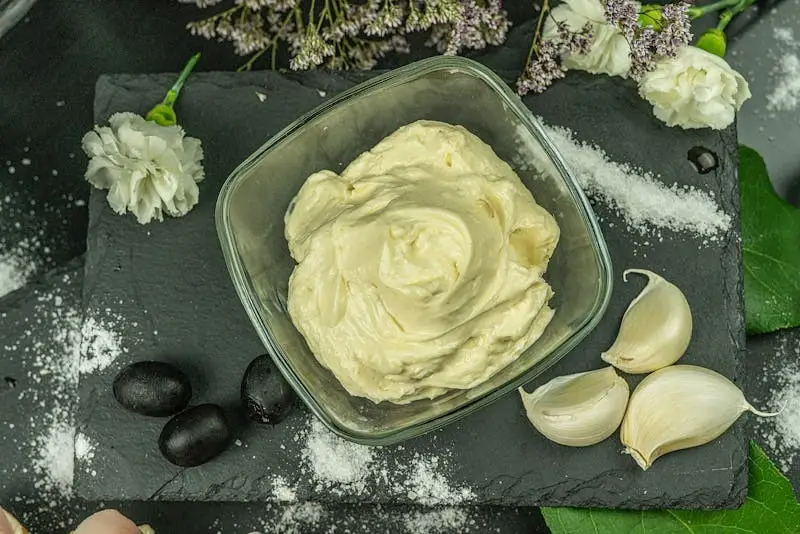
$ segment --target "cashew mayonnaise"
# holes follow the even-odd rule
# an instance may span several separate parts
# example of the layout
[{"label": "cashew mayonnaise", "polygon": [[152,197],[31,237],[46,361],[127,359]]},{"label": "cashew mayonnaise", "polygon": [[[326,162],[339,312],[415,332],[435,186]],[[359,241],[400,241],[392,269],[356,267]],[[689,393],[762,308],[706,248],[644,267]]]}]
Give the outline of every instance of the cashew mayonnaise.
[{"label": "cashew mayonnaise", "polygon": [[432,121],[418,121],[397,130],[354,160],[340,175],[326,169],[309,176],[285,217],[285,234],[296,266],[289,282],[288,307],[293,322],[320,363],[332,372],[350,394],[381,402],[404,403],[478,385],[506,366],[539,338],[555,312],[547,304],[553,293],[543,276],[560,234],[555,219],[535,201],[513,170],[485,143],[462,127]]}]

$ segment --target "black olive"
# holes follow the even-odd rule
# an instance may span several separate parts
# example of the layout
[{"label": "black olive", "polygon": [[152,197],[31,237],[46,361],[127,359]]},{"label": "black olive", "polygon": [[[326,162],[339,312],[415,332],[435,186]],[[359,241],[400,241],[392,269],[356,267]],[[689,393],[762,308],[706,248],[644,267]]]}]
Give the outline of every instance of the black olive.
[{"label": "black olive", "polygon": [[159,448],[164,457],[173,464],[183,467],[192,467],[205,463],[223,452],[230,444],[232,433],[227,419],[222,408],[213,404],[203,404],[188,409],[169,420],[164,427],[159,438]]},{"label": "black olive", "polygon": [[132,364],[122,369],[115,379],[113,385],[114,396],[119,403],[128,410],[141,414],[151,416],[167,416],[175,414],[184,409],[188,404],[192,394],[191,384],[185,374],[175,367],[165,362],[151,361],[141,361]]},{"label": "black olive", "polygon": [[263,355],[254,359],[248,367],[244,375],[241,388],[241,398],[249,418],[259,423],[276,424],[284,420],[294,407],[295,401],[295,395],[293,390],[273,363],[269,355]]}]

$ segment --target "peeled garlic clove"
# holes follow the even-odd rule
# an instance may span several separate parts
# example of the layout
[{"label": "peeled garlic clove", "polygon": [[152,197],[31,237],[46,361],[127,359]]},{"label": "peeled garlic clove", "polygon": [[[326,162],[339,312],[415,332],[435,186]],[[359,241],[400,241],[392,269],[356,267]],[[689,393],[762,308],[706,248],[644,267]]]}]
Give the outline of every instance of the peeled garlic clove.
[{"label": "peeled garlic clove", "polygon": [[762,416],[778,415],[758,411],[747,402],[741,390],[723,375],[708,369],[691,365],[675,365],[658,370],[645,378],[636,388],[631,396],[621,430],[621,440],[626,450],[643,470],[648,469],[657,458],[672,451],[689,448],[707,443],[721,435],[746,411]]},{"label": "peeled garlic clove", "polygon": [[603,360],[624,372],[634,374],[648,373],[673,364],[683,355],[690,342],[692,331],[692,317],[688,302],[680,289],[660,276],[650,271],[637,269],[629,269],[624,272],[623,278],[626,282],[628,273],[638,273],[648,277],[648,284],[643,290],[631,303],[623,316],[619,333],[612,347],[600,356]]},{"label": "peeled garlic clove", "polygon": [[521,388],[519,390],[528,418],[534,427],[547,438],[562,445],[581,447],[596,444],[610,436],[618,428],[623,417],[629,396],[629,389],[625,380],[618,376],[613,367],[559,377],[553,379],[529,394]]}]

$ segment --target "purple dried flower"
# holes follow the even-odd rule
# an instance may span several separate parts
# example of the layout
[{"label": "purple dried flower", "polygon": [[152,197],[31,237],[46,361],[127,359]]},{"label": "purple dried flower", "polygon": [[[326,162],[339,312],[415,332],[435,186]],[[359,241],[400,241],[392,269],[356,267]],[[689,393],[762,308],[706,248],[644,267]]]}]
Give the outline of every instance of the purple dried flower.
[{"label": "purple dried flower", "polygon": [[[274,63],[277,47],[286,42],[291,56],[290,67],[294,69],[306,69],[325,64],[332,68],[372,68],[380,58],[389,53],[408,53],[409,47],[406,37],[410,32],[431,30],[430,43],[442,52],[457,53],[466,49],[477,49],[500,44],[505,40],[510,24],[499,0],[327,0],[317,3],[315,13],[308,12],[313,3],[296,0],[231,0],[233,5],[201,21],[190,23],[187,28],[194,35],[231,42],[236,53],[253,55],[243,68],[249,68],[260,55],[271,48]],[[200,8],[217,4],[222,0],[193,0]]]},{"label": "purple dried flower", "polygon": [[500,0],[484,0],[480,4],[475,0],[461,0],[458,15],[448,28],[434,28],[432,39],[436,45],[438,50],[446,55],[454,55],[465,49],[480,50],[489,45],[500,44],[505,40],[510,24],[507,18],[507,14],[502,8]]},{"label": "purple dried flower", "polygon": [[638,20],[638,6],[629,0],[605,0],[605,18],[608,23],[619,28],[622,33],[629,39],[633,39],[639,27]]},{"label": "purple dried flower", "polygon": [[240,55],[249,55],[265,48],[268,44],[270,40],[269,36],[264,30],[264,21],[261,16],[254,12],[250,11],[245,11],[243,15],[237,18],[229,35],[229,39],[233,42],[235,52]]},{"label": "purple dried flower", "polygon": [[685,2],[676,2],[678,3],[668,4],[663,7],[661,27],[655,42],[656,53],[661,56],[675,57],[680,49],[685,46],[690,42],[692,37],[691,28],[691,20],[688,14],[689,4]]},{"label": "purple dried flower", "polygon": [[235,0],[235,3],[246,7],[253,11],[259,11],[262,7],[266,7],[271,4],[271,0]]},{"label": "purple dried flower", "polygon": [[335,51],[334,47],[323,39],[318,32],[315,26],[310,26],[307,27],[303,37],[297,41],[297,52],[290,62],[290,68],[293,70],[309,70],[322,64],[326,58],[334,55]]},{"label": "purple dried flower", "polygon": [[644,74],[655,69],[655,58],[654,51],[659,33],[648,27],[641,29],[635,37],[630,43],[631,50],[630,55],[631,61],[630,74],[633,79],[638,79]]},{"label": "purple dried flower", "polygon": [[538,46],[536,53],[536,57],[527,67],[517,82],[517,91],[519,95],[524,95],[530,92],[540,93],[547,89],[555,80],[564,77],[567,69],[561,64],[561,46],[554,41],[543,41]]},{"label": "purple dried flower", "polygon": [[578,31],[573,31],[565,21],[556,21],[556,27],[557,35],[554,39],[542,41],[534,45],[533,51],[534,56],[517,83],[517,91],[521,96],[530,92],[541,93],[557,79],[563,78],[567,70],[562,61],[562,57],[566,54],[588,54],[592,44],[592,25],[589,21]]},{"label": "purple dried flower", "polygon": [[688,13],[689,5],[683,2],[664,5],[658,24],[638,29],[630,40],[631,52],[631,67],[630,74],[634,79],[638,79],[655,68],[657,60],[662,57],[673,57],[690,42],[692,36],[690,27],[691,23]]},{"label": "purple dried flower", "polygon": [[370,23],[365,26],[364,31],[365,35],[370,36],[384,36],[395,33],[396,29],[400,27],[403,23],[403,18],[404,12],[401,6],[393,4],[387,4],[379,11],[374,19]]}]

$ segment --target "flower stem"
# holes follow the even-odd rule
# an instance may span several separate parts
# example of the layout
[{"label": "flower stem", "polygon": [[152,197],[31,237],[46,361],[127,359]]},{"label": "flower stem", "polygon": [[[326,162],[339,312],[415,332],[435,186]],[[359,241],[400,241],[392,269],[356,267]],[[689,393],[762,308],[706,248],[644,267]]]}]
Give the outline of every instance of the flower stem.
[{"label": "flower stem", "polygon": [[721,13],[719,19],[718,25],[716,27],[719,31],[724,31],[732,19],[733,15],[730,9],[727,9]]},{"label": "flower stem", "polygon": [[523,69],[527,69],[531,63],[534,54],[537,48],[540,39],[543,22],[549,11],[549,0],[543,0],[539,17],[536,27],[531,46]]},{"label": "flower stem", "polygon": [[181,90],[200,57],[200,53],[197,53],[191,57],[181,72],[178,78],[169,90],[162,103],[167,106],[172,107],[174,104]]},{"label": "flower stem", "polygon": [[697,19],[709,13],[716,12],[727,8],[731,8],[739,4],[741,0],[719,0],[703,6],[698,6],[692,7],[687,11],[691,19]]},{"label": "flower stem", "polygon": [[146,120],[151,121],[163,126],[171,126],[177,124],[177,118],[174,109],[174,104],[181,90],[200,57],[200,52],[191,57],[183,69],[178,78],[168,91],[162,102],[153,107],[145,116]]},{"label": "flower stem", "polygon": [[717,26],[717,30],[724,31],[733,18],[735,16],[749,8],[756,0],[740,0],[736,5],[724,11],[720,14],[720,18]]}]

